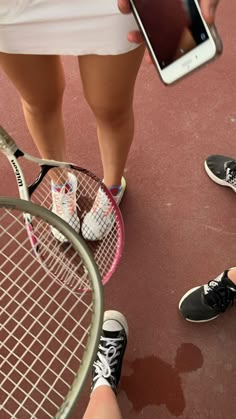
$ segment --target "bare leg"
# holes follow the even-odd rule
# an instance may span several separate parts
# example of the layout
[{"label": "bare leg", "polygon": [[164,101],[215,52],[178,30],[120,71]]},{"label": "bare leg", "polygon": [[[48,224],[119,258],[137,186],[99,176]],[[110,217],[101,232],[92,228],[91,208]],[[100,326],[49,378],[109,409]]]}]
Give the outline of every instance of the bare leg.
[{"label": "bare leg", "polygon": [[59,160],[65,160],[65,152],[64,129],[62,114],[62,102],[65,83],[63,70],[60,57],[56,56],[19,55],[0,53],[0,66],[12,82],[20,94],[25,118],[28,128],[41,155],[44,158]]},{"label": "bare leg", "polygon": [[110,387],[106,386],[101,386],[95,389],[91,395],[90,401],[84,416],[83,419],[123,419],[118,405],[117,399],[113,391]]},{"label": "bare leg", "polygon": [[104,56],[92,55],[79,57],[80,68],[84,91],[85,96],[96,118],[98,135],[104,174],[104,182],[109,187],[113,185],[120,185],[130,147],[133,139],[134,131],[133,98],[135,81],[143,56],[144,48],[142,46],[128,53],[116,56]]},{"label": "bare leg", "polygon": [[236,268],[231,269],[228,273],[228,277],[235,285],[236,283]]}]

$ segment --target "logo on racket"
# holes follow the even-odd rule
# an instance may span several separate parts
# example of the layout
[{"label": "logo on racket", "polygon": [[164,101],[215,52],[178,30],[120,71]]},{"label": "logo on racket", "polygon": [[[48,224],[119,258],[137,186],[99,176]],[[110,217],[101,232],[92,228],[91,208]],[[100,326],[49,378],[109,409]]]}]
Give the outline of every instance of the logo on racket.
[{"label": "logo on racket", "polygon": [[16,176],[17,182],[19,187],[22,187],[23,185],[23,184],[20,173],[16,164],[14,160],[11,160],[12,166],[13,164],[15,174]]}]

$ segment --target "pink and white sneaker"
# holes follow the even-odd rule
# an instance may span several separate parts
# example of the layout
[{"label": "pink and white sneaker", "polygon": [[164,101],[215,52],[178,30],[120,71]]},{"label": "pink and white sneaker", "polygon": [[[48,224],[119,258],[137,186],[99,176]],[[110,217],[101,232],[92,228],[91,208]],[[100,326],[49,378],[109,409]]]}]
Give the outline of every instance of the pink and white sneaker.
[{"label": "pink and white sneaker", "polygon": [[[55,185],[51,181],[52,195],[52,201],[53,203],[52,208],[52,212],[59,216],[65,221],[79,234],[80,228],[80,221],[77,214],[76,205],[77,177],[68,171],[68,181],[63,185]],[[59,233],[57,229],[52,228],[52,232],[54,236],[58,241],[62,242],[66,241],[65,237]]]},{"label": "pink and white sneaker", "polygon": [[[90,211],[86,215],[82,223],[81,230],[82,235],[84,239],[92,241],[100,240],[107,236],[111,230],[115,222],[115,215],[111,204],[108,198],[101,188],[99,188],[96,198],[92,207]],[[109,188],[113,193],[115,188],[117,190],[113,197],[118,206],[121,201],[126,188],[126,181],[124,177],[122,177],[121,184],[119,187]]]}]

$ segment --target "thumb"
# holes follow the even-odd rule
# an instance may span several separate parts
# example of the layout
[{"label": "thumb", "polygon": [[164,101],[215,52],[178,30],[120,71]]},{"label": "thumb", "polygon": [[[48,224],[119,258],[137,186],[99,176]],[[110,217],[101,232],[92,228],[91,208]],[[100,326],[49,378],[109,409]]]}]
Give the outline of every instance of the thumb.
[{"label": "thumb", "polygon": [[131,11],[130,5],[128,0],[118,0],[118,7],[121,12],[125,14],[130,13]]}]

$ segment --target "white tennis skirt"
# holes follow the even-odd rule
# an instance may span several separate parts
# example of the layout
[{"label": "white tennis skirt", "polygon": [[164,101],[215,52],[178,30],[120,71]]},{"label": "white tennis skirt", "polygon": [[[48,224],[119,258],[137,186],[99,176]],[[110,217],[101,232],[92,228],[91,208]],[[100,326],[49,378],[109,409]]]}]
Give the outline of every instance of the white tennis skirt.
[{"label": "white tennis skirt", "polygon": [[133,49],[137,46],[130,43],[127,39],[127,33],[138,28],[132,15],[122,15],[119,11],[117,4],[117,0],[0,0],[0,51],[8,53],[29,54],[84,55],[88,54],[111,55],[115,55],[124,53]]}]

